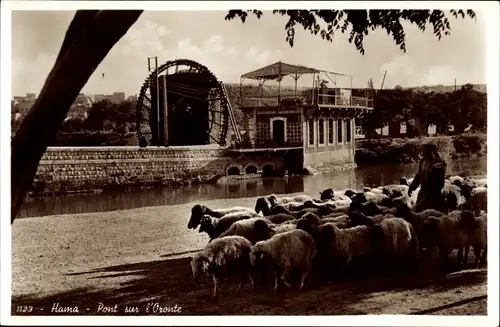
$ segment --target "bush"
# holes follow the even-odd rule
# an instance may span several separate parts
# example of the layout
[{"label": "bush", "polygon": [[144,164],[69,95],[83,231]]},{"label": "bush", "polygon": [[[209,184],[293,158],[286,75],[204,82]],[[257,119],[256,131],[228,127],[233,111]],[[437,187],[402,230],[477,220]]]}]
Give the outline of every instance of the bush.
[{"label": "bush", "polygon": [[481,135],[473,135],[463,134],[453,138],[453,143],[456,153],[465,154],[476,154],[480,153],[485,142],[485,138]]}]

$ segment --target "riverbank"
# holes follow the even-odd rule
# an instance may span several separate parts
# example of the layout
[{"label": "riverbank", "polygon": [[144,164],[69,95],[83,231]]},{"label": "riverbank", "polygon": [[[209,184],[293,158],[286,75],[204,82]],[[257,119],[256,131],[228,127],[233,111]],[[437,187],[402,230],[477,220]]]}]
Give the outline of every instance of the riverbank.
[{"label": "riverbank", "polygon": [[[240,295],[234,295],[238,281],[230,280],[221,282],[221,296],[217,304],[210,300],[212,280],[192,281],[187,251],[202,248],[208,241],[207,236],[186,228],[192,204],[187,204],[98,213],[54,216],[16,220],[12,226],[12,314],[16,314],[17,307],[22,305],[31,306],[38,311],[24,314],[49,315],[54,304],[79,308],[79,312],[66,314],[87,315],[105,314],[123,315],[126,306],[139,308],[139,315],[150,315],[154,312],[146,313],[147,303],[157,303],[162,307],[180,307],[181,311],[173,314],[190,315],[348,315],[371,314],[417,314],[422,311],[474,297],[484,296],[487,292],[487,271],[474,269],[447,274],[435,270],[437,264],[421,265],[424,269],[413,276],[401,277],[381,276],[310,286],[299,292],[295,286],[291,289],[282,289],[276,297],[272,296],[272,286],[261,287],[255,292],[249,290],[247,285]],[[199,202],[210,207],[255,206],[255,198],[242,198]],[[487,315],[486,301],[474,306],[461,306],[458,315]],[[118,306],[117,312],[96,313],[99,302],[109,307]]]},{"label": "riverbank", "polygon": [[446,136],[426,137],[410,139],[390,139],[386,138],[357,141],[355,160],[357,164],[373,164],[396,163],[404,163],[419,162],[422,150],[422,145],[428,142],[435,144],[439,152],[444,159],[451,159],[477,157],[487,155],[487,134],[463,134],[455,136]]}]

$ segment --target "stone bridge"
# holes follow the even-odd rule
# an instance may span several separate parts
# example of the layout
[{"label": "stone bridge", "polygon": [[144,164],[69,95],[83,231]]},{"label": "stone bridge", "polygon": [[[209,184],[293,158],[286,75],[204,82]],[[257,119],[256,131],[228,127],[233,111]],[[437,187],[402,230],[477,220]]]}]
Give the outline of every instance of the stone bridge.
[{"label": "stone bridge", "polygon": [[247,175],[254,176],[258,175],[265,176],[283,175],[286,171],[297,174],[302,167],[302,151],[264,151],[243,152],[220,147],[216,145],[207,146],[175,147],[149,147],[145,148],[131,147],[73,147],[69,148],[57,147],[48,148],[41,160],[31,190],[31,194],[63,194],[138,187],[147,187],[162,184],[166,186],[179,184],[200,183],[217,180],[224,176],[230,178],[243,178]]}]

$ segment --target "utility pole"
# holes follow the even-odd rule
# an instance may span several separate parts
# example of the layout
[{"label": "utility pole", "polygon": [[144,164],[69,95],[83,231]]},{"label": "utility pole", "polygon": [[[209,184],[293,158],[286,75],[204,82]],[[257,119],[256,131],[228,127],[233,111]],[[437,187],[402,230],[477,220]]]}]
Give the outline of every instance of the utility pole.
[{"label": "utility pole", "polygon": [[[153,100],[151,98],[152,104],[153,114],[156,114],[156,135],[154,136],[156,139],[156,145],[159,146],[161,137],[160,132],[160,118],[159,91],[158,68],[158,57],[157,56],[153,57],[147,57],[148,63],[148,71],[150,72],[154,71],[154,75],[156,87],[156,95]],[[153,95],[152,85],[152,81],[149,80],[151,93]],[[153,68],[151,64],[152,60],[154,64]]]},{"label": "utility pole", "polygon": [[456,92],[457,87],[456,82],[456,77],[454,80],[454,89]]}]

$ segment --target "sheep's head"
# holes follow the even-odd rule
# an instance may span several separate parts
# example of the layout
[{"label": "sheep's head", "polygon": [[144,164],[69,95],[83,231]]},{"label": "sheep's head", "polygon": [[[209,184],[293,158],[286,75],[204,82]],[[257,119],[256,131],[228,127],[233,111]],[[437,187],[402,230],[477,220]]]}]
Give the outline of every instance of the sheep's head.
[{"label": "sheep's head", "polygon": [[304,201],[303,205],[300,207],[307,208],[313,208],[317,207],[313,201],[314,200],[306,200],[308,201]]},{"label": "sheep's head", "polygon": [[249,258],[251,264],[254,268],[256,265],[262,264],[262,262],[265,258],[266,255],[265,246],[262,242],[257,242],[250,250]]},{"label": "sheep's head", "polygon": [[457,209],[458,204],[458,200],[457,196],[453,190],[449,190],[451,191],[446,192],[445,197],[446,204],[448,211],[451,211]]},{"label": "sheep's head", "polygon": [[276,205],[278,203],[278,199],[276,195],[272,194],[268,196],[267,199],[271,205],[272,206]]},{"label": "sheep's head", "polygon": [[302,218],[297,221],[296,229],[300,229],[312,234],[314,229],[314,226],[312,222],[304,218]]},{"label": "sheep's head", "polygon": [[382,192],[383,194],[389,196],[391,195],[391,191],[386,187],[383,187]]},{"label": "sheep's head", "polygon": [[320,199],[323,201],[325,201],[333,198],[334,196],[334,190],[330,188],[329,188],[320,193]]},{"label": "sheep's head", "polygon": [[370,192],[371,190],[371,188],[369,187],[364,187],[363,190],[363,192]]},{"label": "sheep's head", "polygon": [[349,206],[349,214],[355,211],[363,211],[363,203],[359,201],[353,201]]},{"label": "sheep's head", "polygon": [[348,189],[344,192],[344,195],[348,196],[349,198],[353,199],[353,198],[357,193],[355,191]]},{"label": "sheep's head", "polygon": [[321,223],[320,219],[318,215],[312,212],[306,212],[301,218],[311,223],[313,227],[314,226],[317,226],[321,224]]},{"label": "sheep's head", "polygon": [[254,222],[254,231],[256,232],[258,241],[259,240],[265,240],[270,238],[277,232],[267,224],[267,222],[261,219],[258,219],[258,220]]},{"label": "sheep's head", "polygon": [[205,232],[209,234],[215,227],[214,222],[211,216],[207,215],[203,215],[199,223],[200,227],[199,229],[199,233],[201,233]]},{"label": "sheep's head", "polygon": [[380,203],[380,205],[385,207],[389,208],[393,207],[393,202],[391,198],[383,198]]},{"label": "sheep's head", "polygon": [[208,274],[210,263],[209,259],[205,256],[200,254],[197,254],[197,255],[193,257],[190,263],[192,272],[193,280],[196,280],[200,276]]},{"label": "sheep's head", "polygon": [[403,192],[399,189],[393,189],[390,195],[390,198],[395,199],[393,198],[398,198],[403,196]]},{"label": "sheep's head", "polygon": [[395,215],[396,217],[400,217],[405,219],[410,217],[411,215],[411,209],[405,203],[401,203],[396,207],[396,211]]},{"label": "sheep's head", "polygon": [[333,251],[332,245],[336,238],[336,231],[339,229],[332,223],[327,223],[322,225],[321,225],[314,229],[314,239],[317,245],[317,247],[322,249],[322,251],[330,252]]},{"label": "sheep's head", "polygon": [[255,212],[258,213],[261,211],[262,211],[264,215],[268,213],[271,207],[271,206],[267,199],[263,197],[261,197],[257,199],[255,207]]},{"label": "sheep's head", "polygon": [[354,202],[358,202],[363,203],[367,202],[367,199],[365,194],[363,193],[358,193],[355,195],[354,196],[352,200]]},{"label": "sheep's head", "polygon": [[407,178],[403,177],[401,178],[400,179],[400,184],[403,185],[409,186],[409,184]]},{"label": "sheep's head", "polygon": [[194,229],[200,224],[200,220],[201,220],[206,211],[206,207],[205,207],[201,205],[194,205],[192,209],[191,217],[188,224],[188,229]]},{"label": "sheep's head", "polygon": [[462,185],[461,181],[459,179],[455,179],[452,184],[457,185],[455,186],[461,187]]},{"label": "sheep's head", "polygon": [[467,184],[463,184],[465,185],[461,185],[460,190],[461,195],[465,197],[465,199],[470,199],[468,198],[472,197],[473,189],[473,187]]},{"label": "sheep's head", "polygon": [[357,226],[361,225],[372,226],[373,224],[373,220],[365,216],[362,212],[358,211],[354,211],[349,215],[349,219],[351,223],[352,226]]}]

